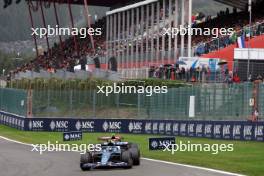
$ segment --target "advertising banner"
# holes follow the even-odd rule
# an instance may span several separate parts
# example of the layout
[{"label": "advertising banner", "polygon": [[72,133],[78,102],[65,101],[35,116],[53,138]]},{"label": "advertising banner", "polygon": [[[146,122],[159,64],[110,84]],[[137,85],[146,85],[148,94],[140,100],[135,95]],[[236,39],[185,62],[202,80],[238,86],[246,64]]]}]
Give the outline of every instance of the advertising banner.
[{"label": "advertising banner", "polygon": [[175,137],[161,137],[159,138],[149,138],[149,150],[162,150],[166,148],[167,145],[170,149],[171,147],[172,146],[170,145],[175,144]]},{"label": "advertising banner", "polygon": [[192,120],[150,120],[128,119],[83,119],[61,118],[26,118],[5,112],[0,111],[0,123],[20,130],[33,131],[67,132],[75,131],[88,132],[118,133],[143,134],[175,136],[194,137],[200,137],[216,139],[235,140],[260,141],[264,141],[264,122],[236,121],[214,121]]},{"label": "advertising banner", "polygon": [[82,140],[82,132],[64,132],[63,135],[63,141],[73,141]]}]

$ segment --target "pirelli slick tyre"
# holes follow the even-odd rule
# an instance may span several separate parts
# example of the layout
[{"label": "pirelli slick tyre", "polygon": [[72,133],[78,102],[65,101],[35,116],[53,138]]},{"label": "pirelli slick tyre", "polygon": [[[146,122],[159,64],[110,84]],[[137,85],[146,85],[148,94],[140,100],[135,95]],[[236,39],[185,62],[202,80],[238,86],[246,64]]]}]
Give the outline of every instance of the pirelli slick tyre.
[{"label": "pirelli slick tyre", "polygon": [[131,154],[133,162],[133,165],[140,165],[140,153],[139,149],[135,148],[130,148],[129,150]]},{"label": "pirelli slick tyre", "polygon": [[130,148],[129,149],[130,152],[132,157],[133,163],[133,165],[140,165],[140,150],[137,144],[132,143]]},{"label": "pirelli slick tyre", "polygon": [[128,151],[124,151],[123,153],[122,151],[121,158],[122,162],[128,163],[126,164],[128,165],[123,168],[129,169],[132,168],[133,164],[133,160],[130,152]]},{"label": "pirelli slick tyre", "polygon": [[93,162],[92,161],[92,157],[90,153],[84,153],[86,154],[81,154],[80,161],[80,168],[84,171],[90,170],[92,168],[85,166],[85,164]]},{"label": "pirelli slick tyre", "polygon": [[130,148],[135,148],[139,149],[138,144],[134,143],[131,143],[130,146]]}]

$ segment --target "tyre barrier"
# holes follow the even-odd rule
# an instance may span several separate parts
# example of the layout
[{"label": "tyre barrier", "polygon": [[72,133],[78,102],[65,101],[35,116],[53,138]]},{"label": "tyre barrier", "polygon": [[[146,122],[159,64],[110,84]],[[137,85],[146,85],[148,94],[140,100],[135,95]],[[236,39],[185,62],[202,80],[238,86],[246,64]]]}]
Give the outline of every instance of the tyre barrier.
[{"label": "tyre barrier", "polygon": [[120,133],[141,134],[162,135],[171,136],[194,137],[210,138],[215,139],[236,140],[259,141],[264,141],[264,122],[236,121],[222,121],[178,120],[150,120],[128,119],[82,119],[60,118],[27,118],[3,111],[0,111],[0,124],[21,130],[30,131],[39,131],[62,132],[72,131],[93,132]]}]

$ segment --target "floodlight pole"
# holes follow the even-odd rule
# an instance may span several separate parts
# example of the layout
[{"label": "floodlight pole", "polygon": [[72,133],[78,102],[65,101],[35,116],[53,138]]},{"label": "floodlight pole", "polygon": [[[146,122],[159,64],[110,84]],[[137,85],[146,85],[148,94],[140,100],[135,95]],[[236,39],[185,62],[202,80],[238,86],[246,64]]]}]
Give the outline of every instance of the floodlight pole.
[{"label": "floodlight pole", "polygon": [[[74,27],[74,23],[73,16],[71,6],[71,2],[68,0],[67,5],[68,3],[68,9],[70,17],[71,23],[71,28],[72,26],[71,32],[75,26]],[[74,42],[74,48],[77,53],[77,56],[79,56],[79,49],[77,41],[77,38],[74,34],[73,38]]]},{"label": "floodlight pole", "polygon": [[[53,5],[55,16],[56,22],[58,27],[60,27],[59,18],[58,17],[57,8],[55,2],[56,1],[53,1]],[[63,44],[62,39],[61,35],[60,34],[59,37],[61,51],[63,51],[63,47],[62,42]]]},{"label": "floodlight pole", "polygon": [[[41,15],[44,28],[47,29],[47,27],[44,13],[43,8],[42,0],[40,0],[40,3]],[[50,51],[49,38],[48,40],[48,35],[46,32],[45,38],[46,36],[46,41],[48,52],[49,58],[51,55]]]},{"label": "floodlight pole", "polygon": [[[87,0],[84,0],[84,5],[86,18],[87,22],[88,28],[91,28],[90,14],[89,13],[88,4]],[[94,55],[96,54],[95,49],[94,40],[92,35],[88,35],[90,36],[90,40],[91,42]]]},{"label": "floodlight pole", "polygon": [[[192,3],[193,5],[192,0],[189,0],[189,3],[188,8],[189,12],[187,13],[189,13],[188,18],[188,26],[191,30],[192,28]],[[188,34],[188,57],[191,57],[192,55],[192,34]]]},{"label": "floodlight pole", "polygon": [[[34,21],[32,15],[30,3],[32,1],[29,1],[27,2],[28,6],[28,11],[29,11],[31,26],[33,30],[34,28]],[[36,57],[38,57],[39,56],[38,47],[36,36],[35,32],[33,35],[33,36],[35,47],[36,53]]]},{"label": "floodlight pole", "polygon": [[249,78],[250,70],[250,46],[251,32],[252,16],[252,0],[249,0],[248,4],[249,18],[249,34],[248,49],[248,56],[247,71],[247,79]]}]

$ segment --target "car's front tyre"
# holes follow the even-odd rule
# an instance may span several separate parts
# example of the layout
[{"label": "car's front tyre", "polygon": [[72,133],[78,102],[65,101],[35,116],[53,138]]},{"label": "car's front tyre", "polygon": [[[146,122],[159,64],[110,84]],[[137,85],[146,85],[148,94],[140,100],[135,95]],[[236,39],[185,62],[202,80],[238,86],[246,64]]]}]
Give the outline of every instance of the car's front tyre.
[{"label": "car's front tyre", "polygon": [[132,143],[130,148],[129,149],[130,152],[133,160],[133,165],[140,165],[140,150],[137,144]]},{"label": "car's front tyre", "polygon": [[80,168],[84,171],[90,170],[92,168],[85,166],[85,164],[93,162],[92,161],[92,157],[90,153],[84,153],[86,154],[81,154],[80,163]]},{"label": "car's front tyre", "polygon": [[133,162],[133,165],[140,165],[140,153],[139,149],[135,148],[130,148],[129,150],[131,154]]},{"label": "car's front tyre", "polygon": [[130,152],[129,151],[125,151],[121,154],[121,158],[122,162],[128,163],[126,164],[128,165],[125,167],[123,167],[129,169],[132,168],[133,164],[133,160]]}]

